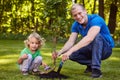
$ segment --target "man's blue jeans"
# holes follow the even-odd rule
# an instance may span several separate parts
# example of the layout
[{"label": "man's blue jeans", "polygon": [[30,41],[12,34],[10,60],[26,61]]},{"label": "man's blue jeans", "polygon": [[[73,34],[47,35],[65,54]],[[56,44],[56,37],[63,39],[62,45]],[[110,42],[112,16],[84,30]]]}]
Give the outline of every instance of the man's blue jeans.
[{"label": "man's blue jeans", "polygon": [[77,62],[84,65],[91,66],[93,68],[100,69],[101,61],[102,60],[107,59],[112,53],[112,49],[107,41],[103,38],[101,34],[99,34],[95,37],[94,41],[89,44],[89,45],[82,48],[77,51],[73,52],[69,57],[70,60]]}]

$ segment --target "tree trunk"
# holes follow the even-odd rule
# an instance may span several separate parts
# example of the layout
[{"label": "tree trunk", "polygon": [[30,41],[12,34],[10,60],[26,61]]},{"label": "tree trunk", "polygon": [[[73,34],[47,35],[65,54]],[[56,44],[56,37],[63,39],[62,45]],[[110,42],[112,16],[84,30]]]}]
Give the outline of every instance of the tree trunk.
[{"label": "tree trunk", "polygon": [[117,6],[115,4],[111,4],[110,10],[109,21],[108,26],[110,30],[110,33],[113,34],[114,34],[114,33],[116,26],[116,22],[117,10]]},{"label": "tree trunk", "polygon": [[94,0],[94,5],[92,13],[93,15],[95,13],[96,5],[96,0]]},{"label": "tree trunk", "polygon": [[77,0],[72,0],[73,5],[75,3],[77,3]]},{"label": "tree trunk", "polygon": [[82,0],[83,5],[85,8],[85,4],[84,0]]},{"label": "tree trunk", "polygon": [[104,17],[104,0],[99,0],[99,14],[103,19]]},{"label": "tree trunk", "polygon": [[34,4],[34,0],[31,0],[32,5],[31,10],[32,18],[32,22],[33,26],[32,27],[34,26],[35,28],[34,16],[35,16],[35,12],[33,11],[35,11]]}]

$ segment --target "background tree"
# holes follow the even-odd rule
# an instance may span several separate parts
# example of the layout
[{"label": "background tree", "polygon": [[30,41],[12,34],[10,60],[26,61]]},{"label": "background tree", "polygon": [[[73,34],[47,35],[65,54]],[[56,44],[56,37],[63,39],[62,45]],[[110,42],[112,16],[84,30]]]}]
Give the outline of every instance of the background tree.
[{"label": "background tree", "polygon": [[116,5],[117,5],[117,0],[115,0],[115,2],[110,5],[110,9],[109,22],[108,24],[111,34],[115,34],[114,33],[116,26],[116,21],[117,13],[117,9],[118,9]]},{"label": "background tree", "polygon": [[104,0],[99,0],[99,15],[104,18]]},{"label": "background tree", "polygon": [[99,14],[104,18],[110,29],[111,34],[112,33],[115,40],[119,39],[120,33],[120,17],[119,19],[120,13],[120,0],[110,0],[112,1],[106,0],[66,0],[1,0],[0,3],[0,39],[24,39],[27,35],[33,31],[36,31],[42,35],[50,40],[51,37],[56,35],[56,37],[60,40],[64,40],[64,39],[69,37],[70,33],[70,28],[72,24],[73,20],[70,13],[70,8],[73,3],[79,3],[84,5],[88,12],[88,14],[90,14],[94,13],[95,14]]}]

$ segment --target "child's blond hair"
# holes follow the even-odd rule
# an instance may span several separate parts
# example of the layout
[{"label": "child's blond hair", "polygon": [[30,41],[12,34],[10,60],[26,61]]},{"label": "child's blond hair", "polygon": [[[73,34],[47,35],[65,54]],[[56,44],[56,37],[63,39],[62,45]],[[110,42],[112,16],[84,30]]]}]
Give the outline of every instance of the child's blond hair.
[{"label": "child's blond hair", "polygon": [[40,49],[45,43],[45,39],[41,37],[38,33],[34,32],[30,34],[26,40],[24,40],[24,42],[26,47],[29,47],[29,44],[28,43],[30,38],[34,37],[35,38],[40,42],[39,47]]}]

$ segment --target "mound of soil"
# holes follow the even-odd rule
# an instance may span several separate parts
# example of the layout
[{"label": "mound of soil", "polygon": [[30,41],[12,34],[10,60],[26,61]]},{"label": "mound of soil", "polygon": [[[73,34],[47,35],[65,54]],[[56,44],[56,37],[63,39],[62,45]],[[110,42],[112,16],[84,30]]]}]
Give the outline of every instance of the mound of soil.
[{"label": "mound of soil", "polygon": [[45,74],[41,74],[39,75],[41,79],[42,78],[53,79],[55,78],[62,79],[67,79],[68,77],[57,72],[53,71],[50,72]]}]

